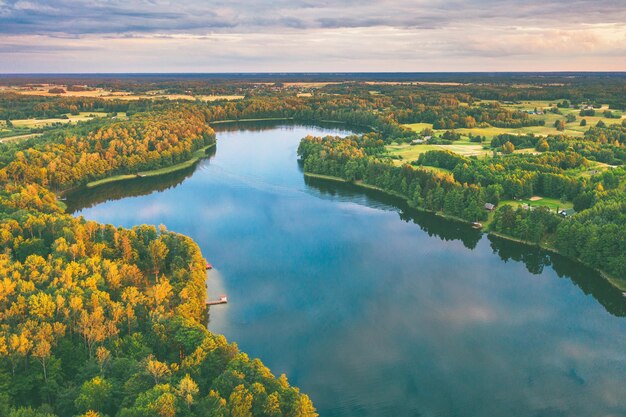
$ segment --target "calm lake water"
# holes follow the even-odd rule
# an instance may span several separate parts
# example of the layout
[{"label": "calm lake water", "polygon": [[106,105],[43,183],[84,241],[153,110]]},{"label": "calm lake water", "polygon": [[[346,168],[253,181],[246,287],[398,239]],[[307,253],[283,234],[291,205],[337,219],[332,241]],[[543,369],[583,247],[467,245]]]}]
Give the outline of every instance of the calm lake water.
[{"label": "calm lake water", "polygon": [[348,135],[342,128],[276,124],[221,125],[216,149],[193,169],[170,176],[114,184],[72,196],[68,202],[77,215],[114,225],[165,224],[169,229],[192,237],[216,269],[209,273],[209,288],[212,298],[226,292],[230,304],[211,308],[209,329],[224,334],[252,356],[260,358],[276,375],[286,373],[290,381],[311,396],[322,417],[374,416],[379,417],[428,416],[626,416],[626,299],[591,271],[561,257],[513,243],[486,237],[466,226],[409,210],[400,202],[348,186],[305,180],[295,154],[300,139],[308,134]]}]

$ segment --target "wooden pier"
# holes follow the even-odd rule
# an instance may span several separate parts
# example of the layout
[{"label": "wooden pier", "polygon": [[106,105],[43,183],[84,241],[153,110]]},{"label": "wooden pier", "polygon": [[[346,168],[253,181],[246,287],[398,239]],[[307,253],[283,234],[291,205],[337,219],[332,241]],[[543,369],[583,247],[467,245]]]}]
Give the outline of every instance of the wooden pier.
[{"label": "wooden pier", "polygon": [[226,295],[222,295],[218,300],[214,300],[214,301],[207,300],[206,303],[207,306],[223,304],[227,304],[228,302],[227,296]]}]

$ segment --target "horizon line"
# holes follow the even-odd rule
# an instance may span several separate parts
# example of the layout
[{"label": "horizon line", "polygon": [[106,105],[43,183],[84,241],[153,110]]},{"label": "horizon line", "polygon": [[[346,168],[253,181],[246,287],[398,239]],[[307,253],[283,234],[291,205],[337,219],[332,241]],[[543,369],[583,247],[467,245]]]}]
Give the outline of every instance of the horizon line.
[{"label": "horizon line", "polygon": [[408,75],[413,74],[626,74],[626,70],[600,70],[596,71],[586,70],[561,70],[539,71],[527,71],[522,70],[518,71],[262,71],[258,72],[248,71],[236,71],[202,72],[197,71],[181,72],[80,72],[0,72],[0,76],[44,75],[162,75],[160,74],[169,75],[288,75],[292,74],[301,75],[314,75],[321,74],[325,75],[344,74],[387,74],[391,75],[396,74],[404,74]]}]

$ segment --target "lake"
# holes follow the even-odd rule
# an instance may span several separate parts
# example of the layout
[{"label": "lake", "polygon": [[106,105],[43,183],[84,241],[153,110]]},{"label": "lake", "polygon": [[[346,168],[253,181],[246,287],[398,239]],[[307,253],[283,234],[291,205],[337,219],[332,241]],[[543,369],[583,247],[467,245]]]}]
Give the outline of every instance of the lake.
[{"label": "lake", "polygon": [[402,202],[352,186],[305,179],[295,153],[300,139],[307,135],[348,135],[341,125],[311,126],[283,123],[218,124],[218,146],[194,168],[163,177],[138,179],[83,191],[68,197],[70,211],[96,221],[129,227],[144,223],[166,225],[168,229],[193,237],[215,269],[208,274],[211,299],[227,293],[230,304],[211,307],[209,329],[223,334],[251,356],[260,358],[276,375],[286,373],[290,382],[309,394],[322,417],[374,416],[379,417],[430,416],[601,416],[626,415],[626,298],[590,270],[561,256],[481,234],[468,226],[407,208]]}]

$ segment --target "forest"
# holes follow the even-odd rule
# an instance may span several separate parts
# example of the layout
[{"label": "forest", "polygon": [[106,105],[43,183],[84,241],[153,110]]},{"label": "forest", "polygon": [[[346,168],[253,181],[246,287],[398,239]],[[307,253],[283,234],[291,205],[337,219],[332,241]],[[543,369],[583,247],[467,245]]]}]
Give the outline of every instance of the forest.
[{"label": "forest", "polygon": [[622,167],[586,178],[567,175],[568,170],[576,169],[588,163],[584,156],[574,151],[547,151],[537,155],[527,154],[500,155],[485,159],[469,158],[447,151],[432,150],[424,153],[412,164],[397,166],[375,145],[383,140],[376,134],[368,134],[358,137],[305,137],[297,150],[304,164],[305,172],[336,177],[352,182],[368,184],[403,197],[412,206],[473,222],[481,222],[489,219],[489,211],[484,208],[486,204],[498,205],[502,200],[517,200],[530,197],[537,194],[572,202],[577,214],[566,220],[559,214],[540,207],[532,210],[528,207],[515,209],[505,203],[498,207],[489,226],[489,230],[524,241],[553,247],[566,254],[619,278],[626,276],[626,258],[623,248],[626,243],[626,196],[623,186],[626,170]]},{"label": "forest", "polygon": [[[501,133],[477,142],[484,155],[465,155],[446,148],[426,148],[411,160],[393,159],[389,145],[408,145],[426,135],[405,125],[418,122],[433,125],[427,135],[450,144],[462,140],[456,129],[542,127],[542,120],[503,102],[519,100],[551,100],[571,106],[606,105],[612,110],[625,108],[624,95],[618,92],[621,79],[594,77],[541,85],[541,79],[527,78],[528,88],[511,88],[518,79],[512,75],[498,83],[480,83],[471,75],[456,76],[461,85],[366,84],[358,78],[319,86],[282,84],[289,80],[221,79],[63,79],[64,86],[77,84],[145,92],[157,86],[171,92],[242,94],[244,99],[211,101],[153,100],[123,101],[89,97],[41,96],[0,92],[0,118],[8,126],[19,119],[57,117],[78,112],[104,111],[108,116],[31,132],[36,136],[0,141],[0,245],[0,415],[14,417],[281,416],[312,417],[317,415],[310,398],[288,383],[286,376],[275,377],[258,359],[251,359],[234,344],[206,329],[205,261],[195,242],[160,225],[143,225],[129,229],[100,224],[66,214],[59,196],[70,190],[79,190],[91,181],[166,167],[189,160],[196,151],[216,144],[213,121],[277,118],[311,122],[334,121],[365,131],[346,137],[304,137],[297,148],[305,173],[336,177],[351,183],[374,187],[405,199],[410,206],[484,226],[488,232],[555,250],[624,282],[626,275],[626,168],[626,125],[622,120],[589,126],[577,136],[556,132],[547,135]],[[545,207],[527,207],[518,203],[538,195],[574,209],[575,213],[567,216]],[[23,79],[12,83],[36,83],[39,79]]]},{"label": "forest", "polygon": [[56,193],[108,175],[170,165],[189,158],[194,150],[215,143],[215,135],[208,122],[212,112],[199,106],[167,105],[120,119],[96,120],[45,133],[33,143],[33,139],[2,144],[0,223],[2,251],[0,269],[0,415],[13,417],[94,416],[146,417],[151,416],[317,416],[310,399],[289,384],[285,376],[276,377],[257,359],[251,359],[233,344],[206,329],[206,264],[196,244],[189,238],[166,230],[165,226],[140,226],[129,230],[66,215]]}]

